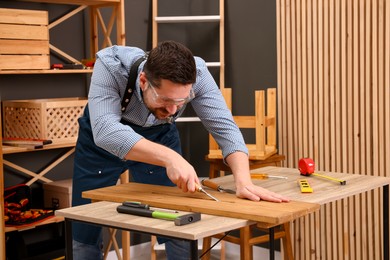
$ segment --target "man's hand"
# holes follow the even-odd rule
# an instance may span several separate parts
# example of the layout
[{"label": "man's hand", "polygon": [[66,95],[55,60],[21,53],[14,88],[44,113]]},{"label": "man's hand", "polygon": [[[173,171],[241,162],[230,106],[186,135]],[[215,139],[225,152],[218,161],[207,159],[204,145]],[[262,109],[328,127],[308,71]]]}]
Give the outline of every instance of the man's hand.
[{"label": "man's hand", "polygon": [[125,157],[125,159],[147,163],[160,166],[166,168],[168,178],[180,188],[184,192],[195,192],[195,183],[200,184],[198,177],[192,165],[187,162],[180,154],[171,149],[167,147],[150,141],[146,139],[142,139],[137,142]]},{"label": "man's hand", "polygon": [[261,187],[251,184],[249,185],[243,186],[241,187],[237,187],[237,191],[236,193],[237,197],[254,201],[258,201],[263,200],[273,202],[288,202],[289,200],[288,198],[279,194],[273,192]]},{"label": "man's hand", "polygon": [[171,161],[171,163],[166,166],[167,175],[172,182],[176,184],[178,188],[179,188],[184,192],[195,192],[195,183],[199,184],[199,180],[195,170],[192,165],[188,163],[185,159],[180,156],[175,160]]}]

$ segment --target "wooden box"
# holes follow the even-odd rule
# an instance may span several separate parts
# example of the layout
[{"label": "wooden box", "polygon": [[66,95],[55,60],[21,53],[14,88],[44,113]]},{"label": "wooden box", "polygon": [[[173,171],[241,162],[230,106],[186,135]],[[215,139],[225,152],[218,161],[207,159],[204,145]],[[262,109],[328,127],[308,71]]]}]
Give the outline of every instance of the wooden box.
[{"label": "wooden box", "polygon": [[42,11],[0,8],[0,70],[46,69],[50,69],[49,41],[48,16],[48,11]]},{"label": "wooden box", "polygon": [[59,209],[71,207],[72,195],[72,179],[64,179],[66,180],[54,181],[49,183],[45,183],[43,184],[44,196],[44,207],[47,208]]},{"label": "wooden box", "polygon": [[87,102],[87,98],[58,98],[54,99],[17,100],[3,101],[2,107],[3,109],[3,138],[27,138],[51,140],[55,143],[64,143],[75,142],[77,139],[79,126],[77,119],[82,115]]}]

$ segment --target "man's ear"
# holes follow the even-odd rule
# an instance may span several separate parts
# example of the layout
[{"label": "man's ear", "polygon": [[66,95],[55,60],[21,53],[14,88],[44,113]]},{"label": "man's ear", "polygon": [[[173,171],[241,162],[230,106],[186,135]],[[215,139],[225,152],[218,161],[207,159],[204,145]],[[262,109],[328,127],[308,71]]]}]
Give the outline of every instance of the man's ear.
[{"label": "man's ear", "polygon": [[145,72],[141,72],[140,75],[139,79],[140,81],[140,87],[142,90],[142,91],[146,90],[147,84],[146,86],[147,80]]}]

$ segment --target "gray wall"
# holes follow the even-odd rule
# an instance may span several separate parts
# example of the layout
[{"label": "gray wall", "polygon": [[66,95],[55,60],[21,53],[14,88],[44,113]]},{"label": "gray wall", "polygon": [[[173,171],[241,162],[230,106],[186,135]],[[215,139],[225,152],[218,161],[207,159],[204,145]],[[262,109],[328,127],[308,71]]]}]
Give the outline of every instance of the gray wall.
[{"label": "gray wall", "polygon": [[[276,46],[275,1],[239,0],[226,0],[225,5],[225,31],[226,87],[233,87],[233,113],[237,115],[253,114],[254,104],[253,90],[276,86]],[[43,98],[86,96],[88,91],[88,84],[90,75],[77,74],[59,75],[0,75],[0,92],[1,100],[16,99]],[[164,25],[160,26],[159,40],[173,39],[181,42],[188,46],[195,54],[209,61],[218,60],[219,29],[218,24],[199,24]],[[71,53],[78,59],[90,56],[88,49],[88,12],[77,15],[66,22],[53,29],[50,34],[51,43]],[[126,32],[127,45],[137,46],[147,50],[151,48],[151,1],[139,0],[125,0]],[[203,160],[208,150],[208,135],[200,123],[180,123],[179,127],[182,136],[184,156],[193,164],[200,176],[208,176],[208,164]],[[214,14],[218,13],[218,0],[201,0],[160,0],[160,15],[191,15]],[[22,154],[4,155],[5,158],[23,165],[27,168],[37,171],[64,151],[58,150]],[[49,20],[52,21],[75,7],[68,5],[43,4],[14,1],[0,1],[0,7],[5,8],[49,10]],[[72,176],[72,157],[50,172],[47,176],[54,179],[64,179]],[[15,173],[5,168],[5,185],[8,186],[26,181],[28,178],[22,174]],[[218,82],[218,69],[210,69]],[[63,62],[56,57],[51,56],[51,63]],[[252,139],[251,132],[245,138]],[[186,114],[193,115],[191,108]],[[39,188],[40,184],[34,185]]]}]

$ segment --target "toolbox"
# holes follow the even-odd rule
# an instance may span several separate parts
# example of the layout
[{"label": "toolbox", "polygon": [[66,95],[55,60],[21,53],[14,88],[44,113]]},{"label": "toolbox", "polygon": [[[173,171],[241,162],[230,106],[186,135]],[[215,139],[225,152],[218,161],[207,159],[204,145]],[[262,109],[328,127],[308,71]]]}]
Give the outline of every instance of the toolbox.
[{"label": "toolbox", "polygon": [[45,183],[43,184],[44,196],[44,208],[59,209],[71,207],[72,187],[72,179],[66,179],[64,180],[54,181],[49,183]]}]

